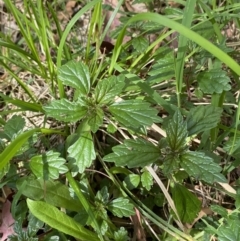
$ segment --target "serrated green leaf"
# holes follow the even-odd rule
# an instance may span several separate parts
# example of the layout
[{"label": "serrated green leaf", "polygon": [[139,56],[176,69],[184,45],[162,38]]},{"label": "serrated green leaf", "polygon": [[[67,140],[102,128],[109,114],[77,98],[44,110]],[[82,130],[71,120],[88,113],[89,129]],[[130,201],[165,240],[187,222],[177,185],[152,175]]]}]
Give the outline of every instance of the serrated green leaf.
[{"label": "serrated green leaf", "polygon": [[143,126],[151,126],[156,119],[158,111],[155,109],[150,107],[150,104],[144,101],[140,100],[126,100],[124,101],[119,102],[112,104],[109,108],[109,110],[116,119],[118,121],[125,126],[130,128],[137,129]]},{"label": "serrated green leaf", "polygon": [[204,93],[208,94],[212,94],[216,93],[220,94],[224,91],[229,91],[231,88],[230,83],[229,85],[230,79],[225,71],[221,69],[211,69],[211,70],[200,73],[197,78],[199,85],[199,86]]},{"label": "serrated green leaf", "polygon": [[92,241],[98,241],[100,240],[96,234],[88,230],[75,221],[64,213],[59,210],[53,206],[50,205],[41,201],[33,201],[29,199],[27,199],[27,203],[28,207],[32,214],[42,221],[49,225],[51,227],[76,238],[82,240],[87,241],[91,240]]},{"label": "serrated green leaf", "polygon": [[[233,214],[228,217],[230,218],[225,219],[225,221],[224,225],[219,226],[217,234],[218,234],[218,240],[221,241],[238,241],[240,236],[240,226],[239,215],[235,215]],[[237,217],[234,217],[235,216]]]},{"label": "serrated green leaf", "polygon": [[192,223],[193,221],[197,216],[201,209],[201,201],[186,188],[183,186],[179,184],[175,183],[173,188],[171,188],[172,196],[174,202],[179,216],[182,222],[185,223]]},{"label": "serrated green leaf", "polygon": [[69,191],[68,186],[64,185],[58,181],[55,181],[51,180],[45,181],[42,179],[33,179],[32,177],[29,177],[25,178],[20,178],[17,182],[17,188],[18,190],[21,186],[24,180],[27,180],[25,189],[23,189],[22,194],[23,195],[31,199],[39,201],[45,199],[46,202],[57,207],[65,208],[66,209],[72,211],[79,211],[83,208],[82,207],[79,202],[72,198]]},{"label": "serrated green leaf", "polygon": [[136,51],[140,53],[145,52],[147,48],[149,45],[148,40],[144,37],[141,36],[133,38],[132,43],[133,47]]},{"label": "serrated green leaf", "polygon": [[187,116],[186,123],[187,121],[187,128],[189,136],[191,136],[210,129],[215,128],[218,124],[220,120],[222,112],[222,108],[216,107],[210,105],[206,106],[201,105],[193,108],[190,110]]},{"label": "serrated green leaf", "polygon": [[114,200],[107,205],[107,209],[112,212],[115,216],[122,218],[123,217],[128,217],[135,214],[134,207],[134,205],[130,203],[128,199],[120,197]]},{"label": "serrated green leaf", "polygon": [[89,132],[83,132],[77,141],[72,145],[68,148],[68,152],[70,157],[74,158],[76,162],[76,164],[78,168],[79,173],[83,173],[85,169],[91,165],[93,160],[96,158],[96,154],[94,148],[91,132],[87,131]]},{"label": "serrated green leaf", "polygon": [[170,148],[172,152],[179,152],[185,149],[186,143],[186,139],[188,134],[187,130],[187,126],[186,122],[183,121],[183,118],[180,112],[181,111],[177,111],[169,122],[166,129],[166,135],[167,135],[166,139]]},{"label": "serrated green leaf", "polygon": [[109,162],[115,162],[116,166],[128,166],[129,168],[138,167],[144,167],[157,161],[161,153],[158,147],[155,146],[149,142],[143,139],[137,139],[133,140],[129,139],[130,140],[125,140],[123,144],[113,147],[113,151],[114,153],[109,154],[104,157],[103,160]]},{"label": "serrated green leaf", "polygon": [[118,76],[112,76],[107,79],[104,79],[99,82],[98,83],[95,89],[95,94],[96,102],[100,104],[107,104],[112,101],[113,101],[115,97],[121,93],[123,88],[124,88],[125,83],[124,80],[125,79],[124,75],[120,75]]},{"label": "serrated green leaf", "polygon": [[4,126],[4,131],[2,132],[0,132],[0,138],[5,138],[9,141],[13,140],[19,133],[21,131],[22,131],[25,125],[25,120],[21,116],[14,115],[11,119],[10,118]]},{"label": "serrated green leaf", "polygon": [[59,100],[54,100],[48,105],[42,108],[46,111],[47,116],[52,117],[60,121],[69,122],[75,122],[81,119],[86,116],[87,111],[88,111],[87,107],[83,106],[76,102],[71,102],[66,99],[63,99]]},{"label": "serrated green leaf", "polygon": [[221,167],[213,161],[213,159],[207,156],[205,156],[205,154],[201,152],[196,152],[188,151],[181,155],[180,158],[181,161],[180,164],[190,176],[192,176],[196,178],[212,184],[212,183],[217,182],[222,182],[226,183],[227,181],[224,176],[220,173],[221,171]]},{"label": "serrated green leaf", "polygon": [[30,167],[32,171],[38,178],[42,178],[45,180],[54,179],[58,179],[60,174],[66,173],[68,170],[67,166],[63,165],[67,162],[64,158],[60,157],[60,153],[56,152],[53,152],[52,150],[48,152],[41,155],[38,155],[31,158],[30,163]]},{"label": "serrated green leaf", "polygon": [[139,185],[140,181],[140,176],[136,174],[129,174],[128,176],[124,178],[124,182],[129,190],[131,190],[135,188]]},{"label": "serrated green leaf", "polygon": [[141,182],[143,187],[144,187],[149,191],[151,188],[153,184],[153,178],[151,174],[147,171],[144,171],[141,176]]},{"label": "serrated green leaf", "polygon": [[62,82],[65,85],[70,86],[78,90],[81,95],[85,96],[89,93],[90,89],[90,77],[89,70],[87,66],[80,62],[77,62],[73,60],[64,65],[61,66],[58,71],[58,77]]},{"label": "serrated green leaf", "polygon": [[89,117],[88,118],[88,123],[90,127],[92,132],[95,133],[99,128],[102,125],[103,121],[104,114],[103,110],[97,107],[96,108],[92,110]]},{"label": "serrated green leaf", "polygon": [[121,227],[119,230],[114,232],[114,240],[117,241],[127,241],[129,240],[127,231],[126,230],[124,227]]},{"label": "serrated green leaf", "polygon": [[155,59],[155,63],[152,67],[152,69],[147,74],[151,76],[147,78],[147,82],[151,82],[151,84],[155,83],[159,83],[166,80],[167,79],[169,79],[175,76],[175,67],[174,63],[173,50],[169,48],[161,48],[160,53],[156,54]]}]

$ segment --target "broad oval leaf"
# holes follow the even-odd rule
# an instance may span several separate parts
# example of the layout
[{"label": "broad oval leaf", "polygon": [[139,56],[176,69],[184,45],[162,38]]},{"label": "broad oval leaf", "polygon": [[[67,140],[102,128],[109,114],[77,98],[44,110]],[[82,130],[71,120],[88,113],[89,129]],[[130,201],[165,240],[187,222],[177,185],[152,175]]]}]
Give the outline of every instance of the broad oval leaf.
[{"label": "broad oval leaf", "polygon": [[172,152],[181,151],[185,149],[186,143],[186,139],[188,134],[187,130],[187,126],[186,122],[183,121],[183,118],[179,110],[177,111],[176,111],[173,117],[170,121],[166,129],[166,135],[167,135],[166,139],[170,148],[171,148]]},{"label": "broad oval leaf", "polygon": [[124,183],[130,191],[131,190],[135,188],[137,188],[138,184],[139,186],[140,180],[140,175],[134,174],[129,174],[128,176],[124,178]]},{"label": "broad oval leaf", "polygon": [[220,120],[222,112],[222,108],[216,107],[209,105],[207,106],[198,106],[191,109],[188,114],[186,119],[187,125],[188,135],[191,136],[207,130],[209,130],[217,126]]},{"label": "broad oval leaf", "polygon": [[209,183],[220,182],[226,183],[227,181],[225,177],[220,173],[221,171],[221,167],[213,161],[213,159],[207,156],[204,153],[200,152],[196,152],[188,151],[186,152],[180,156],[180,164],[185,170],[189,175]]},{"label": "broad oval leaf", "polygon": [[173,188],[171,188],[172,196],[174,202],[179,216],[182,222],[187,223],[192,223],[193,221],[197,216],[201,209],[201,201],[186,188],[183,186],[179,184],[175,183]]},{"label": "broad oval leaf", "polygon": [[77,62],[73,60],[74,61],[70,61],[64,65],[61,66],[58,71],[58,77],[62,82],[65,85],[70,86],[78,90],[81,95],[85,96],[89,93],[90,89],[90,77],[89,70],[87,66],[80,62]]},{"label": "broad oval leaf", "polygon": [[46,202],[57,207],[65,208],[66,209],[72,211],[79,211],[82,209],[82,205],[77,201],[71,197],[70,192],[67,186],[63,184],[58,181],[55,181],[51,180],[45,181],[42,179],[34,179],[31,177],[23,177],[25,178],[20,178],[17,182],[17,189],[20,189],[23,182],[26,180],[26,185],[24,189],[22,191],[22,195],[23,195],[31,199],[39,201],[45,199]]},{"label": "broad oval leaf", "polygon": [[67,166],[64,165],[66,161],[64,158],[60,157],[60,153],[57,152],[53,152],[52,150],[48,152],[41,155],[39,155],[32,157],[30,163],[30,167],[33,173],[39,178],[44,178],[44,180],[55,179],[59,178],[59,174],[61,174],[66,173],[68,170]]},{"label": "broad oval leaf", "polygon": [[124,101],[119,102],[112,104],[109,108],[109,110],[113,115],[116,119],[118,121],[125,126],[133,129],[137,129],[143,126],[151,126],[155,120],[156,122],[157,120],[157,115],[158,111],[156,109],[152,108],[151,108],[149,103],[141,100],[126,100]]},{"label": "broad oval leaf", "polygon": [[112,201],[107,205],[107,209],[112,212],[115,216],[122,218],[123,217],[128,217],[135,214],[134,207],[135,206],[131,203],[129,203],[129,200],[125,198],[121,197]]},{"label": "broad oval leaf", "polygon": [[149,142],[143,139],[138,139],[134,140],[128,139],[130,140],[125,140],[123,144],[113,147],[113,151],[114,153],[109,154],[104,157],[103,160],[107,162],[115,162],[116,166],[128,166],[129,168],[138,167],[144,167],[155,162],[156,162],[160,155],[160,149]]},{"label": "broad oval leaf", "polygon": [[220,94],[224,91],[229,91],[231,88],[230,83],[229,85],[230,79],[225,71],[221,69],[211,69],[211,70],[200,73],[197,78],[198,80],[199,86],[204,93],[208,94],[212,94],[216,93]]},{"label": "broad oval leaf", "polygon": [[77,167],[79,172],[82,173],[84,172],[85,168],[89,167],[92,163],[92,161],[96,158],[96,154],[94,148],[94,146],[91,133],[90,131],[85,131],[87,132],[82,132],[82,133],[78,140],[72,145],[68,148],[68,152],[70,157],[75,159]]},{"label": "broad oval leaf", "polygon": [[68,216],[64,213],[59,210],[55,207],[51,205],[41,201],[33,201],[29,199],[27,199],[27,205],[32,214],[40,220],[47,224],[51,227],[76,238],[85,241],[100,241],[100,240],[96,234],[90,231],[82,226],[73,219]]},{"label": "broad oval leaf", "polygon": [[81,119],[86,116],[87,112],[87,107],[83,106],[76,102],[70,102],[70,101],[66,99],[63,99],[59,100],[54,100],[48,105],[42,108],[46,111],[47,116],[52,117],[60,121],[69,122],[75,122]]}]

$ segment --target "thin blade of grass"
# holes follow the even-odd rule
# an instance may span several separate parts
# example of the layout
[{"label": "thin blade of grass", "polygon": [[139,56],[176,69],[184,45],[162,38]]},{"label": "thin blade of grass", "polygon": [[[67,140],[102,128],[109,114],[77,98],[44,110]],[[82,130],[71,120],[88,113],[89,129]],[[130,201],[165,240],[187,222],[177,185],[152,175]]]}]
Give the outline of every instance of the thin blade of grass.
[{"label": "thin blade of grass", "polygon": [[[182,91],[183,81],[183,72],[185,61],[185,54],[186,56],[188,38],[185,36],[181,34],[180,35],[178,43],[178,51],[177,56],[175,73],[176,75],[176,88],[178,103],[178,107],[180,107],[181,106],[180,95]],[[197,0],[187,0],[185,8],[183,14],[182,25],[186,27],[186,28],[190,28],[191,26],[192,21],[195,7],[196,1]]]}]

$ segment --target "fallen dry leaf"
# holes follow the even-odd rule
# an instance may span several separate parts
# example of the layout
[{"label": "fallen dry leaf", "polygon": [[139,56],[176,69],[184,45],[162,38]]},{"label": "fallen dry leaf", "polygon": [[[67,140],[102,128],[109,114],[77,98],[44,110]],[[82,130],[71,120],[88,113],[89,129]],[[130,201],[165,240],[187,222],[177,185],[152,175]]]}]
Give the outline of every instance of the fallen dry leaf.
[{"label": "fallen dry leaf", "polygon": [[125,5],[128,10],[128,11],[138,13],[147,12],[147,9],[145,4],[143,3],[138,3],[132,4],[132,1],[130,0],[126,0],[125,3]]},{"label": "fallen dry leaf", "polygon": [[9,200],[5,200],[7,201],[3,204],[2,215],[2,223],[0,229],[0,233],[2,233],[3,234],[1,240],[2,241],[6,240],[9,235],[13,235],[14,234],[13,225],[15,221],[12,216],[11,211],[11,202]]}]

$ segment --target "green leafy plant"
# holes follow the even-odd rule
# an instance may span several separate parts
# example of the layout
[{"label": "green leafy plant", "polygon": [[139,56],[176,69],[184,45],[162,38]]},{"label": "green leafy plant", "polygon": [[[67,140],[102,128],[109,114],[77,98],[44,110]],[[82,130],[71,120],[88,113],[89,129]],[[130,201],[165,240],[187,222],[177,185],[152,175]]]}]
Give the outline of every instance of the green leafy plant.
[{"label": "green leafy plant", "polygon": [[[64,24],[58,17],[58,11],[63,11],[61,3],[54,1],[50,3],[23,0],[19,9],[12,0],[4,0],[4,5],[18,27],[21,41],[12,40],[12,35],[0,33],[0,62],[9,84],[18,90],[8,93],[1,89],[2,108],[0,122],[0,167],[1,189],[10,188],[13,198],[8,197],[11,207],[6,215],[14,224],[14,233],[9,236],[9,240],[69,240],[73,238],[81,240],[106,240],[127,241],[131,239],[142,240],[209,240],[215,238],[225,240],[239,240],[239,198],[238,181],[240,135],[239,130],[239,78],[240,72],[238,57],[239,44],[223,34],[227,24],[239,28],[239,18],[240,4],[236,1],[204,1],[200,0],[174,1],[163,8],[158,1],[134,1],[132,10],[128,5],[122,12],[123,0],[119,0],[115,7],[96,0],[87,3]],[[78,39],[79,19],[84,14],[89,14],[89,25],[85,40],[82,44]],[[146,12],[136,14],[142,6]]]}]

